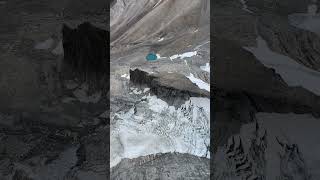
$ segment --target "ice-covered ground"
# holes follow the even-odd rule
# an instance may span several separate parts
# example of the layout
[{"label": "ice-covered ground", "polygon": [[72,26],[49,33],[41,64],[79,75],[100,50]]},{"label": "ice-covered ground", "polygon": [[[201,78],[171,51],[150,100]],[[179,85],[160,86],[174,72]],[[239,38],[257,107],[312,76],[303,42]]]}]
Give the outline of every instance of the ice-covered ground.
[{"label": "ice-covered ground", "polygon": [[289,86],[301,86],[305,88],[318,95],[320,95],[320,85],[319,81],[320,77],[320,72],[308,68],[303,65],[298,63],[294,60],[289,57],[277,53],[270,50],[266,42],[261,37],[258,37],[257,40],[258,47],[246,47],[246,49],[253,53],[256,57],[259,60],[267,67],[275,69],[275,70],[283,79]]},{"label": "ice-covered ground", "polygon": [[144,95],[141,100],[136,103],[129,111],[122,111],[118,112],[112,117],[111,134],[110,140],[111,142],[110,152],[111,156],[111,167],[115,166],[122,158],[134,158],[151,154],[169,152],[189,153],[198,156],[209,157],[208,149],[210,141],[210,100],[207,98],[197,98],[193,97],[179,108],[177,108],[170,106],[164,101],[154,96],[147,95],[148,89],[139,92],[137,89],[132,89],[133,94]]}]

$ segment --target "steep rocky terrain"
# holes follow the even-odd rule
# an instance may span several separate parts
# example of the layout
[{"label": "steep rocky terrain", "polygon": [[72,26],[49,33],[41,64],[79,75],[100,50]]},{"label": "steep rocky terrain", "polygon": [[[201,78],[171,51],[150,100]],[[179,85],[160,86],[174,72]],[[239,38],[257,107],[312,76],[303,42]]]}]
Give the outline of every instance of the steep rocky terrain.
[{"label": "steep rocky terrain", "polygon": [[[187,1],[183,0],[172,1],[158,0],[141,0],[137,1],[117,0],[111,8],[110,21],[111,43],[111,89],[110,93],[111,99],[111,142],[110,146],[111,178],[116,179],[167,179],[209,179],[210,135],[210,74],[209,55],[210,44],[209,35],[210,31],[209,20],[209,14],[210,0]],[[147,61],[146,57],[149,52],[155,53],[158,57],[156,61]],[[145,159],[147,163],[142,163],[138,166],[134,166]],[[154,155],[159,153],[166,153],[163,155]],[[173,154],[169,152],[178,152]]]},{"label": "steep rocky terrain", "polygon": [[107,30],[107,6],[106,1],[95,0],[91,1],[49,1],[45,0],[37,1],[29,1],[15,0],[13,1],[1,1],[0,8],[0,72],[0,179],[30,179],[34,180],[55,179],[106,179],[109,169],[109,141],[108,116],[101,116],[108,108],[107,99],[98,92],[92,92],[88,95],[88,85],[82,81],[76,80],[75,76],[67,76],[65,69],[72,73],[72,67],[62,66],[63,58],[62,28],[64,24],[74,29],[80,24],[86,21],[103,30]]},{"label": "steep rocky terrain", "polygon": [[317,132],[314,128],[320,128],[319,119],[320,106],[318,82],[320,78],[319,67],[319,51],[317,27],[314,23],[311,27],[310,22],[317,22],[318,13],[315,8],[319,2],[307,1],[257,1],[251,0],[243,1],[231,0],[229,1],[218,1],[213,8],[211,39],[213,43],[213,50],[212,59],[214,83],[213,88],[215,95],[214,105],[215,113],[212,129],[214,149],[213,174],[215,179],[318,179],[319,175],[316,163],[319,159],[318,155],[312,155],[311,151],[319,148],[319,144],[315,138]]},{"label": "steep rocky terrain", "polygon": [[[149,180],[158,179],[168,179],[172,180],[179,179],[202,179],[204,180],[209,179],[210,172],[207,166],[209,166],[209,160],[205,158],[201,158],[187,154],[169,153],[164,154],[158,154],[141,157],[134,159],[125,159],[115,167],[111,173],[112,174],[111,179],[133,179],[151,179]],[[126,169],[126,171],[121,171],[121,169]],[[175,170],[171,171],[173,167]]]}]

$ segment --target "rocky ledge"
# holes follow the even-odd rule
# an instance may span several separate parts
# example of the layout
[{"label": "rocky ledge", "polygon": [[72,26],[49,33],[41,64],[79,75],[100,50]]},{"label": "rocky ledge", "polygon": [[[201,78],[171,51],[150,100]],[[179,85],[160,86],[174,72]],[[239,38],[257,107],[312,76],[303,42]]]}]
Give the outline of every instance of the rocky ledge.
[{"label": "rocky ledge", "polygon": [[169,73],[165,72],[157,73],[149,73],[145,71],[139,69],[130,70],[130,81],[135,84],[149,87],[151,92],[161,99],[165,100],[168,104],[173,105],[177,105],[179,106],[191,97],[210,97],[210,92],[200,89],[197,85],[193,83],[185,76],[181,74],[175,73]]},{"label": "rocky ledge", "polygon": [[125,179],[129,180],[142,179],[147,179],[151,180],[162,179],[172,180],[179,179],[184,179],[205,180],[210,178],[210,173],[209,164],[210,160],[206,158],[202,158],[188,154],[172,153],[166,153],[162,154],[149,155],[133,159],[124,159],[116,166],[111,169],[111,179],[116,180]]},{"label": "rocky ledge", "polygon": [[243,48],[236,42],[214,37],[214,44],[213,48],[214,54],[214,60],[212,63],[214,67],[214,83],[212,86],[215,97],[214,110],[215,108],[214,127],[212,132],[216,147],[223,145],[232,134],[238,133],[242,124],[254,121],[254,113],[259,112],[294,113],[301,114],[310,113],[317,117],[320,115],[320,97],[306,89],[302,87],[289,87],[284,81],[273,69],[265,67],[252,53]]}]

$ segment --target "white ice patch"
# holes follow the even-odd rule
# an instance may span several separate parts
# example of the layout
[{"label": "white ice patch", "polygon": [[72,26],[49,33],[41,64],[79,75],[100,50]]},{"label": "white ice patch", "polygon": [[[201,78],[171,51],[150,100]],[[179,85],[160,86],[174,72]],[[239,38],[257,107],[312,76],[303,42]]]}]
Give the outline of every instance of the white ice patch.
[{"label": "white ice patch", "polygon": [[151,88],[145,88],[143,91],[143,93],[145,93],[151,90],[149,89]]},{"label": "white ice patch", "polygon": [[210,153],[208,153],[208,148],[210,141],[210,100],[207,98],[195,98],[193,97],[179,108],[175,109],[173,106],[169,106],[166,102],[154,96],[147,96],[146,101],[142,101],[137,104],[127,112],[122,112],[116,113],[114,117],[112,117],[111,135],[110,139],[111,143],[110,151],[111,157],[111,167],[115,166],[118,163],[124,158],[134,158],[151,154],[170,152],[190,153],[197,156],[210,157]]},{"label": "white ice patch", "polygon": [[163,36],[162,38],[160,38],[159,37],[158,42],[160,42],[164,40]]},{"label": "white ice patch", "polygon": [[197,54],[197,51],[192,51],[194,52],[186,52],[182,54],[177,54],[169,57],[171,61],[172,60],[179,58],[181,59],[188,58],[194,56],[198,55]]},{"label": "white ice patch", "polygon": [[205,66],[200,66],[200,70],[201,68],[202,70],[207,72],[210,73],[210,64],[208,63],[207,62]]},{"label": "white ice patch", "polygon": [[156,54],[158,60],[159,59],[163,59],[167,57],[161,57],[161,55],[160,54]]},{"label": "white ice patch", "polygon": [[51,54],[58,55],[63,55],[64,53],[63,49],[63,45],[62,40],[60,40],[56,47],[51,51],[53,53]]},{"label": "white ice patch", "polygon": [[203,89],[210,92],[210,84],[207,83],[200,79],[195,77],[191,72],[189,76],[186,76],[190,81],[194,83],[201,89]]},{"label": "white ice patch", "polygon": [[123,78],[130,79],[130,75],[128,74],[124,74],[120,76]]},{"label": "white ice patch", "polygon": [[142,90],[141,92],[138,88],[136,88],[132,90],[133,93],[137,95],[142,94]]},{"label": "white ice patch", "polygon": [[271,51],[264,40],[260,37],[257,38],[258,47],[246,47],[246,49],[254,54],[258,60],[260,60],[266,67],[273,68],[284,80],[289,86],[301,86],[309,90],[318,95],[320,95],[320,85],[319,81],[320,77],[320,72],[315,71],[304,66],[298,63],[294,60],[288,57],[275,52]]},{"label": "white ice patch", "polygon": [[188,64],[186,60],[184,60],[184,61],[186,65],[187,67],[188,65]]},{"label": "white ice patch", "polygon": [[48,39],[42,42],[38,43],[33,47],[36,49],[45,50],[51,48],[54,42],[55,41],[51,38]]}]

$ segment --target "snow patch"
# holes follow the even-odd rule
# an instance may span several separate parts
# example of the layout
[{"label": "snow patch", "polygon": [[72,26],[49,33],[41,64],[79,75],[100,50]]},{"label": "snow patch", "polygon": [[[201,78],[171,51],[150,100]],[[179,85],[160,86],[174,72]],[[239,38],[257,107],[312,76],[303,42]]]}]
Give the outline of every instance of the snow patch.
[{"label": "snow patch", "polygon": [[289,86],[301,86],[309,90],[318,95],[320,95],[320,86],[319,82],[320,76],[320,72],[315,71],[304,66],[300,64],[294,60],[289,57],[277,53],[270,50],[266,42],[261,37],[257,37],[258,47],[246,47],[244,48],[253,53],[257,59],[261,61],[266,67],[273,68],[284,80]]},{"label": "snow patch", "polygon": [[189,76],[186,76],[190,81],[194,83],[201,89],[203,89],[210,92],[210,84],[207,83],[200,79],[195,77],[191,72]]},{"label": "snow patch", "polygon": [[207,62],[205,66],[200,66],[200,70],[201,68],[202,70],[207,72],[210,73],[210,64],[208,63]]},{"label": "snow patch", "polygon": [[138,95],[143,93],[141,92],[143,91],[138,90],[138,88],[134,88],[136,89],[133,89],[132,93],[133,91],[133,93]]},{"label": "snow patch", "polygon": [[145,93],[151,90],[149,89],[151,88],[145,88],[143,91],[143,93]]},{"label": "snow patch", "polygon": [[129,80],[130,79],[130,75],[128,74],[124,74],[120,76],[123,78],[125,78]]},{"label": "snow patch", "polygon": [[179,58],[181,59],[188,58],[194,56],[198,55],[197,54],[197,51],[193,51],[191,52],[186,52],[182,54],[177,54],[169,57],[171,61],[172,60]]},{"label": "snow patch", "polygon": [[163,59],[167,57],[161,57],[161,55],[160,54],[156,54],[158,60],[159,59]]}]

